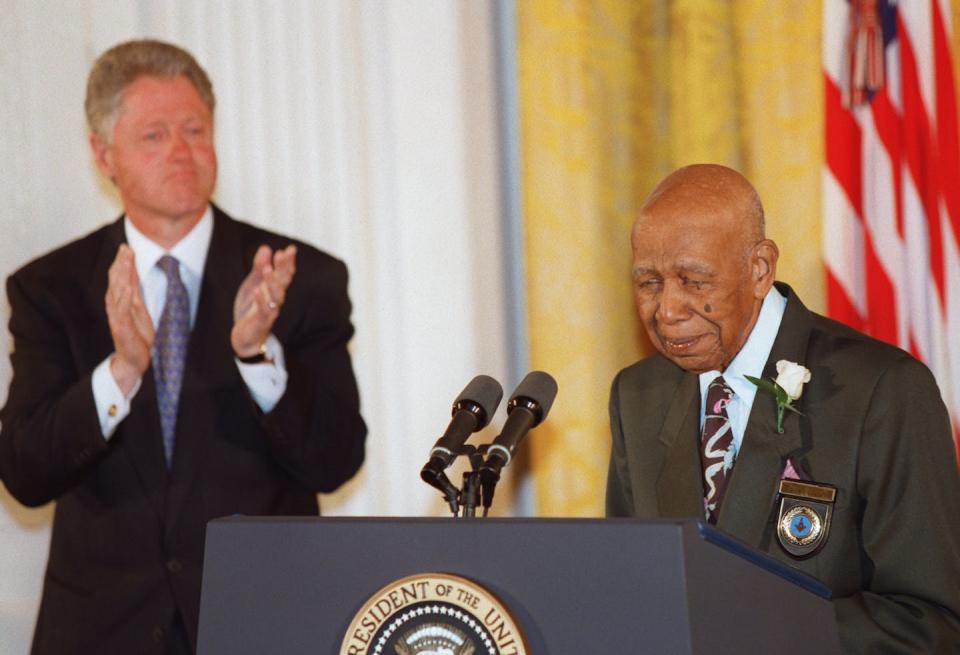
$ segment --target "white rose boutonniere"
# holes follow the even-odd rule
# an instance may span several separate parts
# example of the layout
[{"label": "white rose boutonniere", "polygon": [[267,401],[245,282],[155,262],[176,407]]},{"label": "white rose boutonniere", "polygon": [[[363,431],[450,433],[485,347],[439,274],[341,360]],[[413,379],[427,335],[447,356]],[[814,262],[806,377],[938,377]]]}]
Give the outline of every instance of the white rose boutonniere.
[{"label": "white rose boutonniere", "polygon": [[765,380],[751,376],[743,376],[749,381],[754,384],[760,389],[774,396],[777,406],[777,432],[783,434],[783,421],[786,409],[802,416],[802,413],[791,403],[801,397],[803,389],[803,385],[811,380],[812,375],[809,369],[799,364],[785,360],[779,360],[776,365],[778,375],[776,379],[772,381]]},{"label": "white rose boutonniere", "polygon": [[784,390],[791,401],[796,400],[800,398],[803,390],[803,385],[811,380],[812,375],[810,371],[805,367],[796,363],[785,360],[779,360],[776,365],[776,369],[778,374],[774,383]]}]

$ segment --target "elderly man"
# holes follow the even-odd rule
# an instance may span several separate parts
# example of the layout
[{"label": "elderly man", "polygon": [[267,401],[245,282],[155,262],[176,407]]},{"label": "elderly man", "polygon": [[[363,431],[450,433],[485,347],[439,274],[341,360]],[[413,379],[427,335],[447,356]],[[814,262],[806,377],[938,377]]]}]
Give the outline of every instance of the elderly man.
[{"label": "elderly man", "polygon": [[[808,311],[788,286],[774,282],[779,249],[764,234],[763,211],[754,188],[737,172],[714,164],[683,167],[665,179],[647,199],[632,230],[634,294],[640,318],[657,353],[619,372],[613,384],[610,402],[612,450],[607,493],[608,515],[648,518],[696,517],[823,581],[832,589],[841,640],[847,652],[960,653],[960,492],[949,419],[931,372],[910,355]],[[799,374],[780,398],[748,378],[773,379],[779,366]],[[779,409],[788,403],[801,413]]]},{"label": "elderly man", "polygon": [[206,73],[186,51],[158,41],[134,41],[114,47],[97,60],[88,79],[86,109],[95,164],[116,186],[125,213],[120,219],[23,267],[8,280],[14,372],[7,403],[0,414],[0,476],[11,493],[27,506],[57,501],[42,601],[34,637],[33,653],[187,653],[195,649],[205,526],[213,518],[236,514],[317,515],[317,492],[332,490],[355,473],[363,460],[365,431],[347,345],[352,333],[344,264],[311,247],[234,220],[210,202],[217,171],[213,134],[214,95]]}]

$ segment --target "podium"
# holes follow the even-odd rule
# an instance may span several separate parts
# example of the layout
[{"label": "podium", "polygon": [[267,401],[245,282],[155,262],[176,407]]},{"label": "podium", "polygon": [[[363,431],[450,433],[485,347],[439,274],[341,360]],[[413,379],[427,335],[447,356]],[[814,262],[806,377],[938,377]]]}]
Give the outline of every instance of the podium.
[{"label": "podium", "polygon": [[207,529],[198,644],[199,655],[266,653],[336,655],[355,615],[379,589],[398,579],[421,573],[453,574],[474,581],[494,595],[509,612],[524,635],[527,653],[562,655],[617,653],[721,654],[762,652],[827,654],[840,652],[829,591],[815,580],[696,521],[643,521],[624,519],[420,519],[235,517],[211,522]]}]

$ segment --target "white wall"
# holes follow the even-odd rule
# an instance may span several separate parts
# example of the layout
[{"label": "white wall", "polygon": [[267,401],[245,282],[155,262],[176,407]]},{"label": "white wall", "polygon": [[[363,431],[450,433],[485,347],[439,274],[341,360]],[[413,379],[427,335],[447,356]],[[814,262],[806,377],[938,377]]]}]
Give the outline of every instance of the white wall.
[{"label": "white wall", "polygon": [[[438,0],[124,1],[0,0],[0,260],[0,273],[4,278],[30,259],[115,217],[120,210],[106,183],[97,176],[87,151],[82,106],[86,74],[97,54],[116,42],[144,35],[167,39],[190,49],[212,77],[219,102],[216,116],[220,177],[215,199],[233,215],[303,239],[345,259],[350,270],[356,334],[352,347],[369,436],[365,469],[340,492],[322,500],[325,513],[368,515],[442,515],[445,510],[436,493],[419,481],[418,472],[433,441],[445,427],[452,399],[472,376],[483,371],[503,381],[508,393],[517,379],[508,379],[507,326],[496,125],[494,25],[489,3]],[[0,487],[0,654],[27,652],[42,580],[52,509],[24,510]],[[0,356],[0,402],[5,398],[10,375],[8,359]],[[498,514],[514,512],[509,488],[498,492]]]}]

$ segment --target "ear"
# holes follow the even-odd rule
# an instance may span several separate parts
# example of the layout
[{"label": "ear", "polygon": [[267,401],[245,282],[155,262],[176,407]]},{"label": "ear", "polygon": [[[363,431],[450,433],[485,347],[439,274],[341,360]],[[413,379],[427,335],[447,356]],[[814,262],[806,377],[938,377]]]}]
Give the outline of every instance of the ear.
[{"label": "ear", "polygon": [[752,278],[754,286],[754,295],[756,299],[763,300],[776,278],[776,266],[779,255],[779,250],[775,242],[769,239],[764,239],[756,244],[753,249],[752,264]]},{"label": "ear", "polygon": [[103,175],[111,180],[115,179],[112,153],[110,144],[106,142],[94,133],[90,133],[89,142],[94,161],[98,169]]}]

